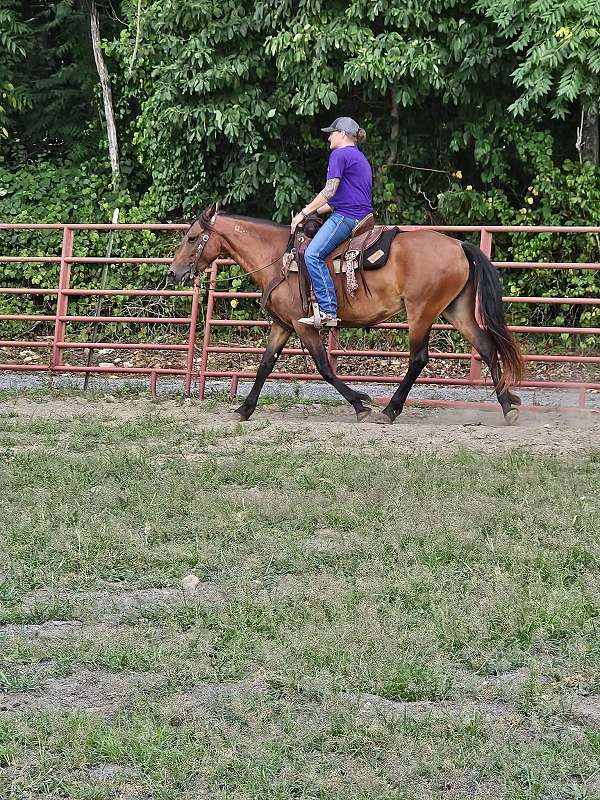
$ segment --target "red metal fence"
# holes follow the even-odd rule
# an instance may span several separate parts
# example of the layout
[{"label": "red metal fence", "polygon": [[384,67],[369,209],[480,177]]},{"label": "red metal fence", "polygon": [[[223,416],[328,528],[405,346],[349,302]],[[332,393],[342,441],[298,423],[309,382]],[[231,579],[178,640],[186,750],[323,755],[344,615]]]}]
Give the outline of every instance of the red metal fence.
[{"label": "red metal fence", "polygon": [[[55,328],[52,341],[0,340],[1,348],[50,348],[48,362],[44,364],[16,363],[0,364],[0,370],[11,371],[44,372],[49,374],[82,373],[147,375],[154,395],[158,376],[180,376],[183,381],[184,396],[189,396],[194,381],[198,381],[199,397],[204,397],[207,379],[228,378],[231,382],[231,394],[235,397],[239,379],[254,379],[254,372],[210,368],[210,354],[261,354],[263,347],[211,344],[214,328],[235,327],[268,327],[268,320],[219,319],[214,316],[216,299],[257,298],[261,295],[255,292],[218,291],[217,278],[219,266],[233,264],[231,260],[219,259],[209,269],[209,287],[204,332],[199,361],[197,365],[197,328],[200,296],[198,285],[189,290],[147,290],[71,289],[72,265],[116,263],[141,264],[168,264],[171,258],[101,257],[73,256],[74,236],[80,230],[185,231],[186,225],[130,224],[0,224],[0,230],[63,230],[62,252],[55,256],[0,256],[0,264],[12,262],[60,263],[60,270],[57,288],[0,288],[2,295],[43,295],[56,298],[55,314],[0,314],[0,320],[51,322]],[[184,317],[94,316],[69,314],[69,297],[135,296],[141,298],[160,297],[191,297],[191,313]],[[69,323],[128,324],[164,324],[180,326],[187,332],[186,341],[177,344],[91,341],[67,341],[66,330]],[[97,350],[102,348],[145,351],[179,351],[185,353],[185,364],[180,367],[75,366],[64,363],[64,351],[70,349]],[[584,227],[494,226],[403,226],[404,230],[427,229],[451,233],[479,232],[481,249],[491,258],[493,234],[498,233],[526,233],[599,234],[600,228]],[[433,352],[429,355],[434,359],[468,362],[468,374],[459,378],[426,376],[417,380],[420,384],[475,387],[490,385],[481,375],[481,361],[474,352]],[[338,357],[407,358],[407,351],[349,350],[340,347],[337,332],[332,331],[328,341],[328,357],[334,369]],[[600,390],[600,383],[584,381],[525,380],[523,387],[577,390],[580,406],[585,407],[588,391]],[[564,262],[505,262],[494,262],[499,269],[599,270],[600,263]],[[600,335],[600,327],[534,326],[511,326],[516,333],[541,334]],[[505,297],[504,302],[534,304],[600,305],[600,297],[545,297]],[[600,355],[527,354],[526,361],[547,363],[600,364]],[[350,382],[399,383],[399,375],[339,375]],[[322,380],[316,373],[274,372],[272,379]],[[405,330],[408,324],[400,322],[385,322],[376,328]],[[301,349],[285,348],[283,355],[301,355]],[[452,326],[442,323],[434,325],[435,330],[452,330]]]},{"label": "red metal fence", "polygon": [[[57,297],[55,315],[25,314],[0,314],[0,320],[29,321],[46,321],[54,323],[54,334],[52,342],[15,340],[0,341],[0,347],[29,348],[50,348],[48,364],[0,363],[0,370],[38,372],[45,372],[50,374],[79,373],[149,375],[151,390],[155,395],[157,378],[162,375],[182,376],[184,383],[184,394],[189,397],[193,378],[199,299],[199,290],[197,286],[190,290],[124,290],[70,289],[72,264],[128,263],[133,264],[164,264],[165,268],[172,258],[100,257],[73,257],[74,235],[81,230],[130,230],[174,231],[187,229],[187,225],[131,224],[75,224],[71,225],[53,224],[0,224],[0,230],[63,230],[62,253],[56,256],[0,256],[0,262],[60,263],[58,286],[54,288],[0,288],[0,294],[11,295],[19,294]],[[71,296],[105,297],[116,296],[159,297],[192,297],[190,317],[89,316],[68,314],[68,303]],[[75,342],[66,340],[66,327],[68,323],[131,324],[166,324],[188,327],[187,343],[174,344],[121,342]],[[63,352],[68,349],[101,349],[105,348],[138,351],[182,351],[186,353],[185,368],[83,366],[65,365]]]}]

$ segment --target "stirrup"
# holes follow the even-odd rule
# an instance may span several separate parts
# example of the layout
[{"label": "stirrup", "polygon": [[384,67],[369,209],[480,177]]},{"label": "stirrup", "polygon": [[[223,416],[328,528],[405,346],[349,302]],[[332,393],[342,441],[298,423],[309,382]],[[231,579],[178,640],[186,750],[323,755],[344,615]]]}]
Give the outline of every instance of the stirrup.
[{"label": "stirrup", "polygon": [[339,319],[334,315],[326,313],[320,311],[318,304],[314,302],[313,307],[313,315],[310,317],[304,317],[299,319],[298,322],[305,324],[314,326],[317,330],[323,327],[336,327],[339,321]]}]

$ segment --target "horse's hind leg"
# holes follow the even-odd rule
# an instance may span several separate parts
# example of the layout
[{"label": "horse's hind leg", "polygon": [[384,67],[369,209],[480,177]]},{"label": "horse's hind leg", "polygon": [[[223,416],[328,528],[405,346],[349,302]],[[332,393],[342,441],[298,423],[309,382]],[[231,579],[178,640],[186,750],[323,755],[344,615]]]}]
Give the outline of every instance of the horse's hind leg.
[{"label": "horse's hind leg", "polygon": [[507,389],[497,390],[502,380],[502,374],[496,346],[488,333],[478,325],[474,315],[475,300],[472,287],[468,283],[459,296],[443,311],[443,315],[465,338],[476,350],[488,367],[505,420],[509,424],[514,424],[518,419],[521,400],[518,396]]},{"label": "horse's hind leg", "polygon": [[315,329],[299,323],[295,328],[296,332],[302,343],[312,357],[321,376],[337,390],[354,408],[359,423],[363,421],[371,414],[371,409],[365,406],[362,401],[370,398],[365,393],[355,391],[336,376],[329,363],[326,352],[321,340],[320,333]]},{"label": "horse's hind leg", "polygon": [[[428,363],[429,357],[428,348],[432,322],[430,319],[417,321],[417,323],[411,323],[409,316],[409,356],[408,370],[399,386],[383,411],[375,417],[373,421],[382,424],[391,424],[402,411],[408,395],[417,378]],[[407,317],[410,311],[407,305]]]},{"label": "horse's hind leg", "polygon": [[272,324],[270,335],[266,349],[262,356],[257,372],[254,384],[250,392],[240,407],[234,412],[241,422],[249,419],[256,407],[259,396],[266,379],[272,371],[281,352],[288,340],[291,334],[291,330],[275,319]]}]

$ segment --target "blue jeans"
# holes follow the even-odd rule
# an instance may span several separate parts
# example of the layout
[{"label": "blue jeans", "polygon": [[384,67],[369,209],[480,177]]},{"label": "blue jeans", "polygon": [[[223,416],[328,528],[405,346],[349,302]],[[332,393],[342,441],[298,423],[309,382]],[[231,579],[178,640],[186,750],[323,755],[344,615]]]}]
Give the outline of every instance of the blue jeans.
[{"label": "blue jeans", "polygon": [[340,244],[349,237],[358,219],[333,212],[319,230],[306,249],[304,257],[312,282],[314,291],[319,307],[322,312],[334,315],[337,313],[337,300],[333,280],[325,262],[324,257],[330,253]]}]

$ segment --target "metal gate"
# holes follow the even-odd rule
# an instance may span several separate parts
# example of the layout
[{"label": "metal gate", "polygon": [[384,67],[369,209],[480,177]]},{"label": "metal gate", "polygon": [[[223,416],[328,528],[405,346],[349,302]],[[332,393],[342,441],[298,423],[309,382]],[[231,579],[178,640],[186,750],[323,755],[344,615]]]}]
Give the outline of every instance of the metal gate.
[{"label": "metal gate", "polygon": [[[71,273],[75,265],[115,263],[168,265],[173,254],[158,258],[73,256],[74,236],[81,230],[184,231],[189,226],[170,224],[0,224],[0,230],[62,230],[62,251],[54,256],[0,256],[0,264],[16,262],[60,263],[60,271],[56,288],[0,288],[2,295],[43,295],[57,299],[54,314],[0,314],[0,320],[45,321],[53,324],[54,333],[51,341],[7,339],[0,342],[2,348],[48,348],[48,358],[45,364],[17,363],[0,363],[0,370],[57,374],[105,373],[148,376],[152,393],[156,394],[158,377],[175,376],[182,378],[184,395],[189,396],[196,381],[201,399],[205,396],[207,380],[229,378],[231,395],[236,396],[239,379],[254,379],[255,372],[211,368],[211,354],[261,354],[265,349],[255,345],[228,345],[212,341],[215,329],[235,326],[239,328],[269,327],[266,319],[242,320],[215,317],[215,301],[221,298],[259,298],[259,292],[218,291],[217,285],[218,267],[234,263],[225,259],[216,260],[208,270],[208,292],[205,326],[201,345],[197,347],[197,328],[200,296],[198,285],[189,290],[71,289]],[[191,297],[191,313],[186,317],[73,315],[69,313],[69,298],[74,297],[106,297],[119,296],[146,297]],[[183,329],[185,338],[176,343],[113,341],[68,341],[66,330],[69,323],[177,325]],[[185,361],[178,367],[77,366],[63,363],[65,350],[107,348],[117,350],[182,352]],[[600,228],[588,227],[496,226],[402,226],[402,230],[435,230],[446,233],[479,233],[481,250],[491,258],[494,233],[524,233],[599,234]],[[426,376],[418,379],[419,384],[474,387],[491,385],[482,375],[480,359],[475,352],[444,352],[432,351],[430,358],[465,362],[465,375],[459,378]],[[328,358],[334,370],[338,357],[407,358],[408,352],[397,350],[349,350],[340,347],[337,331],[331,331],[327,345]],[[600,391],[600,383],[584,381],[524,380],[523,387],[577,390],[579,407],[585,407],[589,391]],[[529,262],[495,261],[498,269],[599,270],[600,263],[564,262]],[[504,303],[588,305],[600,306],[600,297],[509,297],[504,298]],[[600,327],[537,326],[511,326],[514,333],[545,334],[600,335]],[[600,355],[530,354],[524,355],[527,362],[587,364],[600,364]],[[373,374],[338,375],[346,381],[388,384],[399,382],[399,375]],[[322,381],[318,374],[306,372],[274,372],[269,378],[279,380]],[[409,326],[402,322],[385,322],[376,328],[404,330]],[[285,348],[283,354],[300,355],[301,349]],[[441,323],[434,325],[435,330],[451,330],[452,326]],[[437,401],[455,405],[457,401]]]}]

